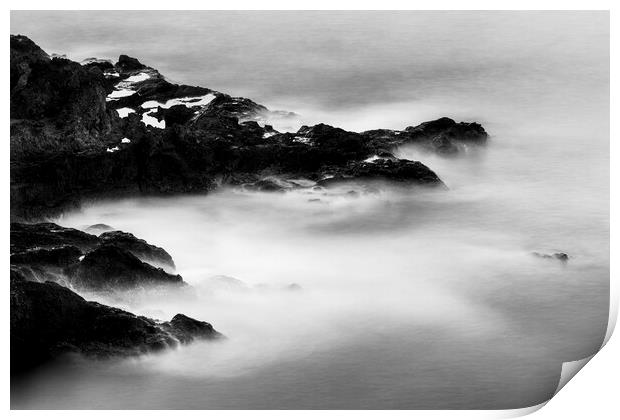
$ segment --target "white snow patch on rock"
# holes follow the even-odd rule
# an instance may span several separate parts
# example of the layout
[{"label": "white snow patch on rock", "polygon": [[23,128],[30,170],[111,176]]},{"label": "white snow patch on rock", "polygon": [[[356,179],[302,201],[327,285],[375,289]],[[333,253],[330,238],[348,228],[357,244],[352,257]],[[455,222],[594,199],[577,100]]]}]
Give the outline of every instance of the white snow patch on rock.
[{"label": "white snow patch on rock", "polygon": [[125,107],[127,108],[120,108],[116,110],[118,113],[120,118],[125,118],[131,113],[135,112],[136,111],[131,108]]},{"label": "white snow patch on rock", "polygon": [[201,106],[205,106],[209,104],[215,97],[215,95],[211,94],[200,96],[194,97],[174,98],[169,100],[163,103],[156,101],[148,101],[142,104],[141,107],[146,109],[160,107],[166,109],[176,105],[183,105],[187,107]]},{"label": "white snow patch on rock", "polygon": [[273,136],[279,133],[275,132],[266,132],[263,134],[263,138],[268,138]]},{"label": "white snow patch on rock", "polygon": [[119,98],[125,97],[133,95],[136,91],[129,89],[120,89],[114,91],[107,96],[106,100],[109,101],[116,100]]},{"label": "white snow patch on rock", "polygon": [[144,81],[150,78],[150,75],[146,73],[141,72],[141,73],[131,76],[124,80],[125,83],[136,83]]},{"label": "white snow patch on rock", "polygon": [[120,141],[122,142],[120,143],[127,144],[131,143],[131,140],[128,138],[124,138]]},{"label": "white snow patch on rock", "polygon": [[[128,96],[130,96],[136,92],[133,88],[133,84],[149,79],[150,75],[144,72],[131,76],[126,79],[121,81],[115,86],[115,90],[109,95],[106,100],[109,101]],[[118,75],[118,73],[115,74]]]},{"label": "white snow patch on rock", "polygon": [[165,127],[165,120],[160,121],[156,118],[150,115],[152,113],[157,112],[157,107],[146,112],[142,115],[142,122],[147,126],[152,126],[157,128],[164,129]]},{"label": "white snow patch on rock", "polygon": [[110,153],[116,152],[116,151],[120,150],[119,147],[115,147],[111,148],[107,148],[106,151]]}]

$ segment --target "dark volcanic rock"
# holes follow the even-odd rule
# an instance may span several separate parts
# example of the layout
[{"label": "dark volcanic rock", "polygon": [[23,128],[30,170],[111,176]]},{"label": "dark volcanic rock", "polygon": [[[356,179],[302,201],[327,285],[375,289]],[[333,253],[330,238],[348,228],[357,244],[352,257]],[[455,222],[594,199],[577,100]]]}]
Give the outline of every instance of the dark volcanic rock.
[{"label": "dark volcanic rock", "polygon": [[163,109],[158,113],[152,115],[156,117],[161,117],[165,122],[167,127],[170,127],[174,125],[181,125],[187,123],[194,115],[194,111],[189,107],[182,105],[175,105],[167,109]]},{"label": "dark volcanic rock", "polygon": [[209,104],[206,111],[207,112],[212,115],[220,115],[228,117],[233,117],[239,120],[255,118],[257,116],[261,116],[268,112],[268,109],[264,106],[256,103],[250,99],[238,97],[232,97],[228,95],[219,93]]},{"label": "dark volcanic rock", "polygon": [[195,338],[204,339],[214,339],[222,336],[209,325],[178,314],[170,322],[161,324],[153,320],[135,315],[125,311],[85,300],[71,290],[54,283],[38,283],[26,281],[18,272],[11,270],[10,298],[11,302],[11,317],[10,321],[11,373],[15,374],[33,367],[66,352],[75,352],[94,357],[125,356],[138,355],[148,351],[154,351],[176,346],[179,343],[188,343]]},{"label": "dark volcanic rock", "polygon": [[35,248],[50,249],[65,246],[73,246],[84,252],[90,250],[99,245],[100,241],[98,237],[81,231],[76,229],[62,227],[53,223],[26,224],[22,223],[11,223],[10,228],[10,245],[11,253],[21,252]]},{"label": "dark volcanic rock", "polygon": [[65,151],[103,146],[100,138],[112,130],[113,118],[106,108],[105,80],[101,71],[95,68],[85,67],[73,61],[57,58],[51,59],[38,47],[24,36],[11,36],[11,159],[28,157],[34,154]]},{"label": "dark volcanic rock", "polygon": [[[11,82],[10,89],[11,115],[10,138],[11,174],[11,216],[29,217],[31,211],[37,217],[46,207],[68,203],[83,182],[94,176],[101,182],[101,171],[105,166],[101,159],[96,165],[88,164],[93,155],[104,155],[109,142],[120,138],[118,117],[106,107],[106,81],[100,68],[81,65],[69,60],[58,58],[51,59],[28,38],[21,36],[11,36]],[[91,169],[91,175],[86,174]]]},{"label": "dark volcanic rock", "polygon": [[77,247],[84,254],[100,245],[107,244],[115,245],[132,253],[137,257],[144,260],[164,265],[171,268],[175,267],[172,257],[164,249],[148,243],[144,240],[140,239],[129,233],[118,231],[113,231],[111,226],[102,224],[90,225],[87,229],[95,231],[109,230],[97,236],[76,229],[63,227],[53,223],[42,223],[30,224],[14,222],[10,226],[10,248],[12,254],[29,250],[50,249],[69,246]]},{"label": "dark volcanic rock", "polygon": [[82,252],[79,248],[70,245],[49,249],[38,248],[11,254],[10,260],[12,264],[30,265],[51,266],[68,266],[78,262]]},{"label": "dark volcanic rock", "polygon": [[372,162],[354,162],[344,169],[334,169],[330,172],[335,174],[318,182],[322,185],[327,185],[339,182],[349,181],[388,180],[390,181],[412,183],[429,186],[442,186],[444,185],[437,175],[430,169],[420,162],[401,159],[392,160],[388,159],[379,159]]},{"label": "dark volcanic rock", "polygon": [[182,314],[178,314],[173,317],[171,321],[162,324],[163,328],[183,344],[187,344],[197,338],[215,338],[221,335],[209,324],[209,323],[193,319]]},{"label": "dark volcanic rock", "polygon": [[[52,59],[26,37],[11,37],[11,214],[13,218],[38,219],[87,198],[105,195],[152,193],[158,194],[208,192],[225,185],[255,185],[260,189],[271,189],[277,185],[261,181],[269,177],[321,180],[328,170],[345,177],[374,177],[431,185],[429,174],[402,163],[364,168],[362,161],[375,155],[393,160],[392,151],[403,144],[414,144],[442,154],[454,154],[466,144],[484,144],[488,135],[477,123],[458,123],[446,117],[402,130],[374,130],[357,133],[324,124],[302,127],[295,133],[279,133],[267,124],[272,116],[285,117],[285,113],[271,111],[247,98],[237,98],[202,87],[179,85],[169,82],[156,70],[131,57],[121,56],[112,71],[108,64],[96,65],[94,61],[83,66],[65,59]],[[144,124],[143,117],[146,112],[166,124],[164,129]],[[113,90],[128,88],[135,94],[119,98],[106,98]],[[129,106],[134,112],[121,119],[115,110]],[[166,109],[164,105],[172,98],[183,103]],[[142,106],[149,101],[162,105],[147,109]],[[131,143],[120,143],[125,136]]]},{"label": "dark volcanic rock", "polygon": [[163,269],[154,267],[142,261],[130,252],[115,245],[103,245],[87,254],[79,264],[71,269],[70,274],[73,285],[78,288],[92,290],[120,291],[140,287],[167,286],[179,286],[186,285],[181,276],[168,274]]},{"label": "dark volcanic rock", "polygon": [[152,245],[141,239],[139,239],[130,233],[119,231],[110,231],[101,234],[99,237],[103,244],[114,245],[130,252],[140,259],[151,263],[175,269],[175,265],[172,258],[169,253],[162,248]]},{"label": "dark volcanic rock", "polygon": [[65,269],[79,262],[82,252],[79,248],[70,245],[48,249],[40,248],[36,248],[11,254],[10,259],[11,265],[11,269],[18,271],[28,280],[37,282],[52,281],[63,284],[67,283],[68,279],[65,273]]},{"label": "dark volcanic rock", "polygon": [[128,233],[118,231],[106,232],[97,237],[75,229],[61,227],[53,223],[26,224],[18,223],[11,223],[11,265],[27,278],[34,281],[55,281],[61,284],[73,284],[78,287],[97,290],[109,290],[158,285],[185,285],[180,276],[173,276],[140,260],[165,268],[174,269],[174,263],[171,256],[162,248],[152,245]]},{"label": "dark volcanic rock", "polygon": [[415,127],[407,127],[405,130],[408,136],[407,142],[419,144],[443,154],[455,154],[458,150],[456,143],[480,145],[486,143],[488,136],[483,127],[477,123],[466,123],[462,122],[458,123],[448,117],[444,117],[437,120],[425,122]]},{"label": "dark volcanic rock", "polygon": [[116,67],[125,72],[130,71],[144,69],[146,66],[140,63],[138,59],[124,55],[120,55],[118,61],[115,66]]}]

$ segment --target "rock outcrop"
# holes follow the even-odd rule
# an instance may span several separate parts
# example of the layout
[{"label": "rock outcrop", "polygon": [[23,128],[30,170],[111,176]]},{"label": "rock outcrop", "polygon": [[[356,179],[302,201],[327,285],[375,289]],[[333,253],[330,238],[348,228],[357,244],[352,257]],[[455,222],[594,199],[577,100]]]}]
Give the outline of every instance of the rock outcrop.
[{"label": "rock outcrop", "polygon": [[181,314],[176,315],[171,321],[162,323],[115,308],[87,301],[67,288],[52,282],[40,283],[27,281],[19,272],[11,270],[10,298],[11,312],[10,326],[11,336],[11,373],[15,374],[34,367],[65,353],[78,353],[92,357],[129,356],[176,347],[179,343],[186,344],[196,339],[216,339],[222,337],[210,324],[192,319]]},{"label": "rock outcrop", "polygon": [[224,185],[250,185],[271,176],[283,178],[303,178],[316,182],[340,172],[343,180],[361,172],[364,178],[379,177],[428,186],[443,185],[430,169],[418,162],[369,166],[362,163],[373,156],[391,152],[402,144],[414,144],[444,154],[453,154],[463,145],[484,144],[488,135],[478,123],[458,123],[446,117],[401,130],[374,130],[357,133],[322,124],[301,127],[297,132],[280,133],[269,125],[270,119],[291,116],[285,112],[271,110],[246,98],[233,97],[209,88],[175,84],[168,81],[155,69],[131,57],[121,55],[115,65],[103,60],[91,59],[82,65],[63,58],[51,58],[27,37],[11,35],[11,214],[13,218],[38,218],[91,196],[148,193],[208,192]]},{"label": "rock outcrop", "polygon": [[115,291],[154,286],[185,286],[181,276],[167,273],[161,267],[174,271],[174,263],[170,254],[163,249],[138,238],[131,234],[119,231],[105,232],[98,237],[76,229],[62,227],[53,223],[26,224],[22,223],[11,223],[11,266],[30,281],[52,281],[80,289],[100,291]]},{"label": "rock outcrop", "polygon": [[121,291],[138,288],[161,286],[179,286],[185,284],[181,276],[166,273],[163,269],[154,267],[140,260],[131,252],[116,245],[104,244],[87,254],[80,262],[66,270],[72,285],[79,289],[85,289],[93,291]]},{"label": "rock outcrop", "polygon": [[34,249],[52,249],[63,246],[72,246],[78,248],[84,253],[94,248],[102,242],[98,237],[76,229],[63,227],[53,223],[42,223],[30,224],[14,222],[10,224],[10,248],[11,254]]},{"label": "rock outcrop", "polygon": [[136,238],[133,234],[120,231],[109,231],[101,234],[99,238],[103,244],[115,245],[131,253],[142,261],[146,261],[153,265],[160,266],[163,268],[175,269],[175,265],[172,258],[169,253],[162,248],[148,243],[142,239]]},{"label": "rock outcrop", "polygon": [[161,322],[135,315],[119,309],[84,300],[75,291],[114,293],[140,288],[187,286],[179,275],[173,275],[142,261],[139,257],[162,262],[174,266],[172,259],[166,251],[130,234],[118,231],[103,233],[99,237],[74,229],[62,227],[53,223],[24,224],[11,223],[11,372],[20,372],[70,351],[97,357],[137,355],[149,351],[159,350],[189,343],[195,339],[212,339],[222,337],[210,324],[178,314],[168,322]]},{"label": "rock outcrop", "polygon": [[543,259],[550,259],[560,261],[564,263],[565,263],[570,259],[569,255],[563,252],[542,253],[540,252],[532,252],[532,255]]}]

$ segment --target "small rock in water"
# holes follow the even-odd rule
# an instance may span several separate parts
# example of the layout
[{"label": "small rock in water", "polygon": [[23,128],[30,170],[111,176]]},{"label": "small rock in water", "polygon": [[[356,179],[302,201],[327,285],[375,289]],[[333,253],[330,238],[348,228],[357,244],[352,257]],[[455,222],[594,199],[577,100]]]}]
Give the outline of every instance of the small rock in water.
[{"label": "small rock in water", "polygon": [[568,261],[569,257],[569,255],[563,252],[545,253],[536,252],[532,252],[532,256],[533,255],[540,258],[549,259],[555,259],[564,262]]},{"label": "small rock in water", "polygon": [[220,275],[215,275],[207,279],[207,282],[211,288],[220,290],[237,291],[247,290],[248,286],[241,280],[230,276]]}]

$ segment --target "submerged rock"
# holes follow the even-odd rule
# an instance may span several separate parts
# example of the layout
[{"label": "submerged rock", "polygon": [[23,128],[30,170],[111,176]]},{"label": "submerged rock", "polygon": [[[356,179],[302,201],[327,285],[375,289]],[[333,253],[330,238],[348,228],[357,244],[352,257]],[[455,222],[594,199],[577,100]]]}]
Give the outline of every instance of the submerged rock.
[{"label": "submerged rock", "polygon": [[566,262],[570,259],[569,255],[563,252],[544,253],[538,252],[532,252],[532,255],[538,257],[538,258],[549,259],[554,259],[562,262]]},{"label": "submerged rock", "polygon": [[292,189],[295,185],[295,184],[284,181],[275,177],[270,177],[261,179],[253,183],[244,185],[245,189],[266,192],[281,192]]},{"label": "submerged rock", "polygon": [[128,356],[138,355],[150,351],[156,351],[188,343],[195,339],[214,339],[222,337],[210,324],[194,320],[179,313],[169,323],[159,323],[149,318],[137,316],[128,312],[93,302],[89,302],[67,288],[51,282],[41,283],[26,281],[19,272],[11,270],[10,300],[11,304],[10,334],[11,358],[11,373],[16,374],[68,352],[74,352],[93,357]]},{"label": "submerged rock", "polygon": [[98,235],[104,232],[112,231],[116,229],[106,224],[100,224],[102,223],[98,224],[94,224],[89,226],[85,229],[86,232]]},{"label": "submerged rock", "polygon": [[211,289],[215,289],[233,291],[244,291],[248,289],[248,286],[241,280],[234,277],[223,275],[215,275],[211,276],[207,279],[207,283]]}]

